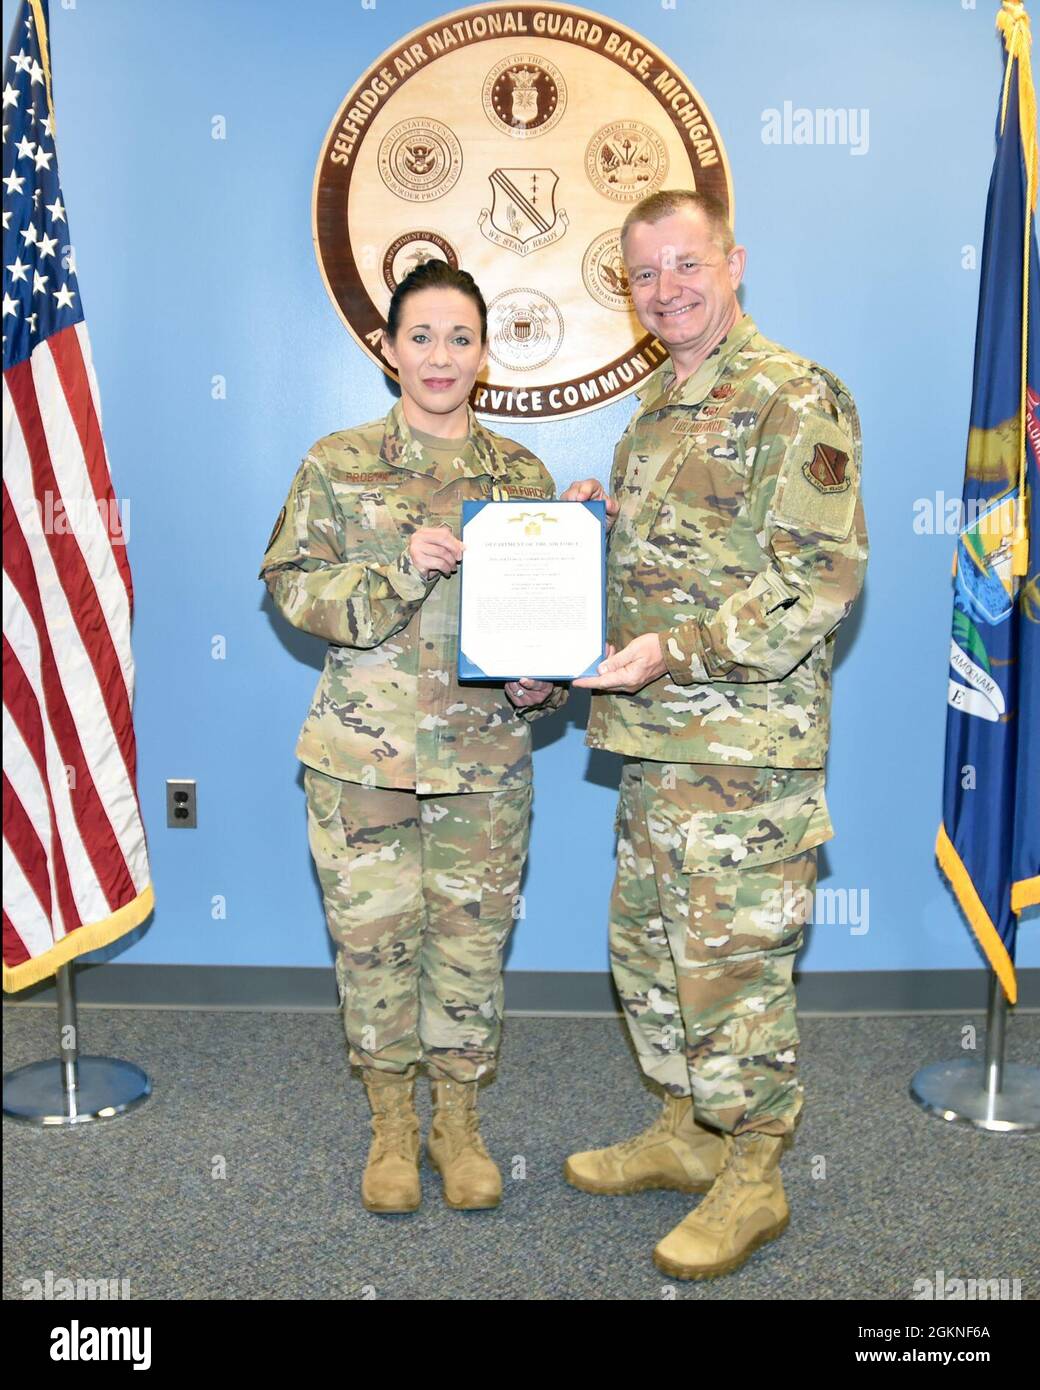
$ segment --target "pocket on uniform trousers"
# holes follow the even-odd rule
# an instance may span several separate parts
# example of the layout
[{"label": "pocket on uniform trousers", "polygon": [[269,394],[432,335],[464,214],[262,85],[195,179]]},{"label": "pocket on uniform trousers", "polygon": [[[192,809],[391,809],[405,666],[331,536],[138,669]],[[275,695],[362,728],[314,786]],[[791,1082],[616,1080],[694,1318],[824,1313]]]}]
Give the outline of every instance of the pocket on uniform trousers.
[{"label": "pocket on uniform trousers", "polygon": [[491,848],[495,849],[514,844],[521,844],[526,855],[533,795],[533,788],[531,783],[520,787],[492,793],[489,799],[490,822],[489,831],[489,843]]},{"label": "pocket on uniform trousers", "polygon": [[618,794],[613,825],[613,833],[616,839],[632,839],[628,830],[632,817],[642,805],[643,780],[641,764],[638,760],[630,759],[623,763],[619,783]]},{"label": "pocket on uniform trousers", "polygon": [[830,839],[834,833],[826,801],[823,770],[780,769],[767,773],[762,798],[753,805],[735,809],[707,810],[693,813],[688,824],[682,867],[683,874],[713,874],[735,869],[745,870],[789,859]]},{"label": "pocket on uniform trousers", "polygon": [[761,880],[757,891],[770,904],[765,916],[751,922],[749,936],[740,936],[749,926],[749,917],[738,912],[731,948],[759,945],[761,954],[739,955],[736,950],[714,970],[710,967],[695,972],[708,992],[727,1002],[717,1016],[720,1046],[736,1057],[771,1057],[791,1063],[799,1040],[792,975],[797,951],[801,948],[804,924],[810,914],[816,874],[816,850],[812,847],[788,859],[777,861],[752,872]]},{"label": "pocket on uniform trousers", "polygon": [[305,766],[304,775],[304,786],[308,808],[316,821],[322,825],[327,825],[334,817],[338,816],[340,801],[344,784],[342,780],[323,773],[309,766]]},{"label": "pocket on uniform trousers", "polygon": [[341,814],[341,801],[345,782],[305,765],[304,782],[308,812],[308,840],[317,868],[342,871],[342,859],[346,846]]},{"label": "pocket on uniform trousers", "polygon": [[529,846],[530,817],[533,788],[529,785],[489,794],[488,858],[482,883],[481,918],[502,924],[506,930],[523,912],[517,910],[521,880]]},{"label": "pocket on uniform trousers", "polygon": [[694,812],[689,821],[682,869],[690,901],[685,955],[688,965],[706,965],[714,961],[749,959],[765,954],[793,952],[799,948],[815,881],[816,847],[834,835],[826,803],[823,770],[764,770],[760,797],[752,807]]}]

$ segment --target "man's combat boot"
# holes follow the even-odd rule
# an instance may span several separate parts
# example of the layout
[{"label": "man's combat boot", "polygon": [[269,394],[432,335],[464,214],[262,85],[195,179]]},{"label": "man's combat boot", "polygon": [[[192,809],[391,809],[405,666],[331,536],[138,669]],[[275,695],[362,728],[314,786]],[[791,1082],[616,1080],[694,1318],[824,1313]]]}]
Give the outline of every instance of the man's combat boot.
[{"label": "man's combat boot", "polygon": [[651,1189],[668,1189],[686,1192],[706,1192],[724,1166],[732,1145],[731,1138],[701,1127],[695,1120],[691,1097],[675,1097],[666,1091],[662,1113],[644,1132],[610,1147],[572,1154],[564,1165],[564,1177],[574,1186],[589,1193],[620,1195]]},{"label": "man's combat boot", "polygon": [[757,1132],[746,1132],[736,1136],[728,1162],[702,1203],[660,1242],[654,1252],[654,1263],[664,1272],[680,1279],[703,1279],[725,1274],[737,1269],[755,1249],[783,1233],[788,1224],[789,1212],[778,1165],[784,1138]]},{"label": "man's combat boot", "polygon": [[466,1210],[496,1207],[500,1202],[502,1187],[500,1172],[488,1153],[478,1129],[477,1098],[478,1083],[441,1079],[431,1081],[434,1111],[427,1147],[430,1158],[442,1176],[445,1201],[449,1207]]},{"label": "man's combat boot", "polygon": [[413,1105],[415,1073],[392,1073],[363,1068],[363,1077],[372,1110],[372,1141],[361,1185],[363,1206],[369,1211],[383,1213],[410,1212],[419,1208],[421,1197],[419,1170],[419,1121]]}]

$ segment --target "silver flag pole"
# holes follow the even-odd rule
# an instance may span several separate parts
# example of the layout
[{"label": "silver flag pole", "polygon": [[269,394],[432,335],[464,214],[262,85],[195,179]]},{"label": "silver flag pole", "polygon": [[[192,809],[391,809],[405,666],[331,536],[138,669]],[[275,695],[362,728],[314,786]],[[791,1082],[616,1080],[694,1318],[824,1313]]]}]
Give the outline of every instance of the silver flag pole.
[{"label": "silver flag pole", "polygon": [[151,1094],[151,1081],[145,1072],[132,1063],[111,1057],[79,1055],[78,1023],[73,974],[74,966],[71,962],[57,969],[56,981],[59,1033],[58,1057],[34,1062],[5,1074],[3,1086],[3,1115],[35,1125],[66,1126],[123,1115]]},{"label": "silver flag pole", "polygon": [[1005,1053],[1008,1008],[1006,996],[995,973],[990,970],[984,1059],[964,1057],[923,1067],[915,1073],[910,1085],[910,1096],[928,1112],[941,1119],[996,1133],[1026,1133],[1040,1130],[1040,1068],[1006,1062]]}]

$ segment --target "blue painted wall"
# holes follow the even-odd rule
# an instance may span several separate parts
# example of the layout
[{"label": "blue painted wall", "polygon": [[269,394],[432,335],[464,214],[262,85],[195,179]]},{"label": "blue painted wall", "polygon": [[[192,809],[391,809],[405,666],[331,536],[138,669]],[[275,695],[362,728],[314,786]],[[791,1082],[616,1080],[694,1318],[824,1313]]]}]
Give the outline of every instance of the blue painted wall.
[{"label": "blue painted wall", "polygon": [[[150,926],[109,954],[127,962],[326,965],[331,953],[306,841],[304,796],[293,747],[320,668],[324,647],[279,620],[254,573],[299,457],[320,434],[385,413],[393,398],[341,325],[322,286],[310,241],[310,190],[320,141],[355,78],[400,35],[452,7],[435,0],[297,0],[50,0],[60,167],[101,390],[116,494],[126,500],[135,593],[139,772],[158,906]],[[818,924],[801,962],[806,971],[974,967],[980,959],[931,858],[939,809],[949,633],[951,536],[914,533],[915,501],[960,491],[978,287],[977,271],[962,268],[962,247],[980,244],[1000,68],[994,0],[869,0],[715,1],[600,0],[596,8],[647,35],[693,80],[717,122],[733,169],[738,237],[751,251],[744,304],[769,335],[828,364],[849,382],[860,405],[866,440],[865,490],[873,551],[866,592],[841,645],[829,787],[837,838],[826,848],[821,886],[869,892],[868,931]],[[524,920],[513,937],[512,969],[603,970],[617,760],[584,749],[580,698],[563,721],[542,724],[536,763],[536,814]],[[574,420],[506,429],[543,456],[561,487],[590,470],[604,476],[630,400]],[[869,148],[764,144],[763,110],[793,105],[869,109]],[[165,829],[164,782],[169,776],[199,779],[200,828],[192,833]],[[1036,921],[1023,929],[1019,963],[1040,965]],[[213,116],[227,118],[227,140],[211,139]],[[214,375],[227,379],[226,400],[210,398]],[[226,898],[226,920],[211,917],[213,895]],[[211,658],[214,636],[226,639],[226,660]]]}]

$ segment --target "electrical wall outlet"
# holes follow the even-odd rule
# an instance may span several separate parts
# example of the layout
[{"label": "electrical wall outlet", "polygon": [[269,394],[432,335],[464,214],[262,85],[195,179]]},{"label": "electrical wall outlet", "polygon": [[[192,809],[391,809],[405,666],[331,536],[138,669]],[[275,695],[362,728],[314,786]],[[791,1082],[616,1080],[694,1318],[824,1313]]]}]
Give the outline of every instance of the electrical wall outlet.
[{"label": "electrical wall outlet", "polygon": [[169,779],[166,784],[167,792],[167,825],[171,828],[197,828],[196,783],[195,779]]}]

